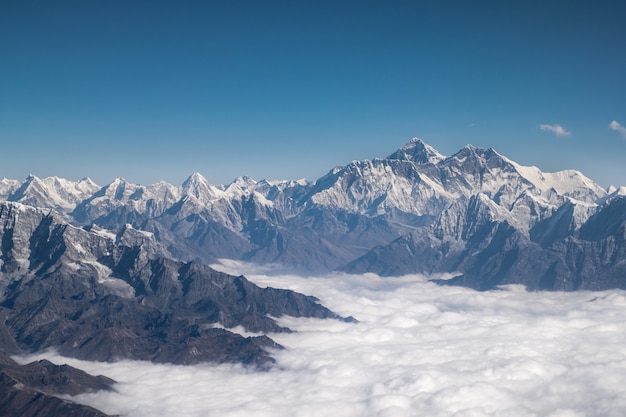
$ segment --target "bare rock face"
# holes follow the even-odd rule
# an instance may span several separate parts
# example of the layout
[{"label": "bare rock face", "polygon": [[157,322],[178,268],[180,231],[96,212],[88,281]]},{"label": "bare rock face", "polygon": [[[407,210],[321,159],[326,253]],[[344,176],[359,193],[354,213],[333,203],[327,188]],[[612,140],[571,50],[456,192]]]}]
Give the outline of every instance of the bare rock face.
[{"label": "bare rock face", "polygon": [[607,192],[577,171],[545,173],[534,167],[523,167],[490,149],[481,149],[469,145],[447,158],[419,139],[414,139],[385,158],[357,161],[333,169],[313,183],[298,181],[257,182],[249,178],[238,178],[226,186],[214,186],[198,173],[194,174],[178,188],[162,183],[147,187],[137,185],[118,179],[77,204],[68,215],[75,223],[85,225],[94,224],[116,230],[127,225],[153,233],[175,259],[209,263],[221,258],[239,259],[259,263],[277,263],[308,272],[327,272],[343,266],[362,256],[375,247],[386,245],[413,232],[417,228],[430,227],[439,220],[441,214],[460,202],[465,203],[481,194],[499,209],[499,221],[505,221],[525,234],[537,223],[549,218],[558,208],[572,200],[591,205],[608,196]]},{"label": "bare rock face", "polygon": [[67,365],[56,365],[46,360],[41,360],[24,365],[18,365],[11,361],[5,356],[3,363],[3,372],[7,375],[26,386],[39,391],[53,395],[76,395],[87,392],[91,392],[103,390],[109,391],[113,390],[114,381],[104,376],[92,376],[82,371]]},{"label": "bare rock face", "polygon": [[578,209],[572,205],[566,205],[554,215],[539,223],[527,233],[504,221],[498,221],[498,214],[484,210],[476,210],[475,204],[469,203],[464,214],[454,217],[461,222],[455,222],[442,233],[440,226],[418,230],[389,244],[375,248],[366,255],[350,263],[343,268],[347,271],[357,273],[368,271],[386,275],[398,275],[417,272],[425,273],[456,272],[456,278],[437,282],[448,285],[460,285],[482,290],[488,290],[500,285],[513,284],[523,284],[530,290],[603,290],[613,288],[626,289],[626,197],[619,197],[596,209],[596,212],[579,226],[576,217]]},{"label": "bare rock face", "polygon": [[[35,352],[53,348],[63,355],[89,360],[112,361],[123,359],[149,360],[162,363],[191,364],[205,362],[245,364],[261,370],[273,365],[272,351],[283,348],[265,334],[292,331],[277,324],[274,318],[285,315],[337,319],[344,319],[318,303],[315,298],[286,290],[258,287],[242,276],[231,276],[194,262],[179,262],[163,257],[164,249],[152,234],[126,225],[115,233],[95,226],[81,228],[69,225],[52,211],[13,203],[0,203],[0,415],[31,416],[55,415],[72,416],[105,416],[98,411],[56,397],[113,388],[114,381],[102,376],[95,377],[66,365],[55,365],[45,360],[23,365],[16,364],[8,355]],[[227,329],[238,326],[259,336],[246,337]]]},{"label": "bare rock face", "polygon": [[[111,388],[111,380],[87,375],[69,367],[42,362],[19,366],[6,356],[52,348],[67,356],[108,362],[124,358],[181,364],[207,362],[244,364],[263,370],[273,365],[272,352],[282,348],[271,339],[272,332],[290,332],[273,318],[285,315],[345,320],[318,303],[315,298],[285,290],[258,287],[244,277],[229,276],[205,265],[221,257],[261,263],[277,263],[312,273],[337,269],[355,273],[374,272],[383,275],[447,273],[455,277],[438,283],[487,290],[504,284],[522,284],[531,290],[565,290],[626,288],[626,192],[623,188],[606,191],[577,171],[541,172],[538,168],[521,166],[492,150],[467,146],[452,156],[445,157],[417,138],[385,158],[357,161],[331,170],[314,183],[303,181],[257,181],[243,177],[225,186],[213,186],[199,174],[194,174],[179,187],[164,183],[144,187],[119,179],[102,188],[87,179],[75,182],[53,177],[42,179],[30,176],[24,181],[0,180],[0,411],[7,415],[103,415],[53,396]],[[240,327],[257,336],[243,336],[233,330]]]},{"label": "bare rock face", "polygon": [[104,417],[104,414],[90,407],[77,404],[57,397],[59,395],[76,395],[82,393],[113,389],[115,381],[103,376],[92,376],[84,372],[66,365],[55,365],[47,361],[43,360],[23,365],[19,365],[6,354],[0,350],[0,416],[21,416],[25,417],[46,416],[69,416]]},{"label": "bare rock face", "polygon": [[[53,347],[62,354],[88,360],[111,361],[123,358],[182,364],[191,364],[208,361],[241,363],[263,368],[272,365],[271,350],[282,348],[271,340],[265,333],[291,331],[278,325],[272,317],[290,316],[342,319],[310,297],[292,291],[258,287],[242,276],[234,277],[194,262],[183,263],[160,256],[161,248],[151,234],[127,228],[114,235],[99,229],[73,227],[42,211],[14,203],[0,204],[0,220],[5,226],[0,237],[4,243],[1,274],[2,292],[0,312],[4,320],[1,335],[8,345],[31,353]],[[260,336],[244,337],[227,329],[239,326]]]},{"label": "bare rock face", "polygon": [[[443,156],[420,139],[414,139],[385,158],[357,161],[333,169],[316,181],[257,181],[243,176],[226,185],[212,185],[201,175],[195,172],[180,187],[162,183],[145,187],[119,179],[101,189],[89,181],[70,182],[53,177],[41,179],[32,176],[22,183],[9,180],[0,181],[0,198],[39,207],[42,212],[63,220],[55,230],[22,221],[13,228],[15,206],[4,206],[0,219],[6,232],[0,246],[0,269],[6,272],[45,270],[65,251],[74,252],[72,267],[88,268],[87,262],[76,255],[82,251],[99,255],[89,262],[100,276],[113,265],[99,262],[114,251],[106,245],[140,247],[151,256],[208,264],[222,257],[258,263],[277,263],[293,269],[313,273],[340,269],[349,272],[374,272],[385,275],[421,272],[455,274],[457,278],[448,282],[484,289],[507,283],[523,284],[533,289],[573,290],[623,287],[621,264],[623,249],[619,230],[624,204],[613,204],[626,194],[625,188],[605,190],[576,170],[545,173],[536,167],[520,165],[493,150],[468,145],[451,156]],[[80,241],[83,230],[75,226],[84,227],[94,235],[114,235],[113,243],[88,237],[79,247],[70,242]],[[117,296],[133,288],[102,278],[109,290],[117,287]],[[75,237],[58,243],[56,252],[50,246],[56,234]]]}]

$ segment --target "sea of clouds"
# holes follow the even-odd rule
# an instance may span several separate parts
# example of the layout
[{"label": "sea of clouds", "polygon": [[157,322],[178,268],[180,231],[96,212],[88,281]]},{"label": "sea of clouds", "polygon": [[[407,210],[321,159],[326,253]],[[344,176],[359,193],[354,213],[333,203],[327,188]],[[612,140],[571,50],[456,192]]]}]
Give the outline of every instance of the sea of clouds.
[{"label": "sea of clouds", "polygon": [[[419,276],[384,278],[373,275],[330,275],[322,277],[305,277],[264,273],[241,263],[224,262],[214,268],[236,274],[243,274],[258,285],[287,288],[318,297],[321,303],[342,315],[356,317],[359,323],[283,317],[279,321],[298,333],[270,335],[286,350],[273,353],[278,363],[269,372],[258,372],[232,365],[175,366],[126,361],[111,364],[77,361],[48,353],[43,356],[57,363],[68,363],[93,374],[103,374],[118,381],[117,392],[80,395],[72,399],[109,413],[132,417],[184,416],[268,416],[275,417],[314,416],[353,417],[374,416],[452,416],[623,417],[626,412],[626,292],[617,290],[601,292],[527,292],[517,285],[487,292],[436,285]],[[32,356],[21,358],[21,362],[32,360]]]}]

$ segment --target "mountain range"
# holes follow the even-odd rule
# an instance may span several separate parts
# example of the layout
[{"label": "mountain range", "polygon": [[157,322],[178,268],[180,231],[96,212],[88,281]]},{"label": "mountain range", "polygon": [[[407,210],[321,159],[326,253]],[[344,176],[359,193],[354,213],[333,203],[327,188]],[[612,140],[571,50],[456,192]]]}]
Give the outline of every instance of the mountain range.
[{"label": "mountain range", "polygon": [[148,233],[160,244],[164,256],[184,262],[193,261],[208,265],[223,257],[261,264],[280,264],[300,272],[317,273],[339,270],[352,273],[373,272],[384,276],[416,273],[453,275],[446,283],[486,290],[502,284],[524,284],[528,289],[562,290],[624,288],[624,202],[626,187],[604,189],[576,170],[545,173],[538,168],[518,164],[493,150],[467,146],[448,158],[417,137],[387,157],[353,162],[333,169],[316,181],[257,181],[243,176],[226,185],[212,185],[199,173],[192,174],[180,187],[162,182],[145,186],[131,183],[119,178],[102,188],[87,178],[80,181],[30,176],[24,181],[2,179],[0,183],[0,200],[53,210],[62,220],[77,227],[98,227],[116,234],[127,228]]},{"label": "mountain range", "polygon": [[60,399],[59,395],[114,388],[114,381],[43,361],[20,366],[10,356],[53,349],[62,354],[87,360],[112,361],[124,358],[190,365],[201,362],[238,363],[264,370],[273,365],[272,351],[283,348],[271,339],[271,333],[292,331],[279,325],[275,318],[285,315],[349,321],[357,319],[336,315],[312,297],[287,290],[258,287],[244,277],[225,274],[206,266],[222,258],[277,265],[308,274],[341,270],[347,273],[373,272],[385,276],[420,273],[451,278],[435,280],[442,285],[462,285],[485,291],[506,284],[523,284],[528,290],[566,290],[626,288],[626,187],[604,189],[576,170],[545,173],[536,167],[522,166],[492,150],[468,146],[446,157],[417,137],[385,158],[357,161],[333,169],[316,181],[256,181],[245,176],[227,185],[213,185],[196,172],[178,187],[164,182],[141,186],[119,178],[102,187],[87,178],[77,182],[55,177],[0,180],[0,392],[0,409],[12,415],[103,415],[98,411]]},{"label": "mountain range", "polygon": [[114,389],[115,381],[99,376],[91,376],[69,366],[40,361],[22,365],[15,362],[11,356],[40,352],[52,349],[63,355],[87,360],[110,361],[129,359],[188,365],[204,362],[235,363],[263,370],[273,366],[272,353],[283,348],[270,338],[271,334],[292,331],[275,320],[281,316],[308,317],[355,322],[353,318],[339,316],[320,304],[316,298],[288,290],[258,287],[242,276],[231,276],[194,261],[183,262],[171,259],[152,233],[135,229],[129,224],[115,232],[94,225],[79,227],[69,224],[53,209],[36,207],[14,202],[1,202],[0,207],[0,415],[29,417],[51,415],[101,416],[100,412],[58,397],[105,389]]}]

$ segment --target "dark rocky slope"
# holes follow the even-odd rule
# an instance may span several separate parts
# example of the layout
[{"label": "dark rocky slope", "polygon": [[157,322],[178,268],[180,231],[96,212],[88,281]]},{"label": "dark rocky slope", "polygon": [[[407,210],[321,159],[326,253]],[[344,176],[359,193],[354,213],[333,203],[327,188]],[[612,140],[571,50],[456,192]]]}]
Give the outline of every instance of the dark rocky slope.
[{"label": "dark rocky slope", "polygon": [[90,407],[80,405],[58,397],[60,395],[76,395],[82,393],[103,390],[112,390],[114,381],[102,376],[92,376],[84,372],[66,365],[56,365],[44,360],[34,362],[24,365],[19,365],[4,352],[0,350],[0,416],[23,417],[55,416],[96,417],[102,417],[106,415]]},{"label": "dark rocky slope", "polygon": [[[54,215],[26,206],[8,203],[0,206],[2,253],[0,306],[4,320],[6,342],[15,343],[22,351],[33,352],[53,347],[63,354],[83,359],[109,361],[124,358],[183,364],[189,364],[207,361],[241,363],[264,367],[272,363],[270,350],[281,348],[264,333],[290,331],[278,325],[274,319],[282,315],[342,319],[318,303],[316,299],[293,291],[258,287],[242,276],[231,276],[194,262],[178,262],[160,256],[160,247],[151,235],[128,228],[113,237],[97,230],[86,230],[70,226],[55,219]],[[230,330],[237,326],[260,335],[247,338]]]},{"label": "dark rocky slope", "polygon": [[438,282],[442,284],[466,286],[481,290],[491,289],[499,285],[514,284],[523,284],[530,290],[603,290],[613,288],[626,289],[626,197],[617,197],[601,207],[580,226],[575,226],[575,207],[571,204],[562,206],[556,214],[538,223],[527,234],[505,221],[499,221],[486,214],[489,210],[477,210],[475,201],[469,203],[465,209],[472,214],[465,217],[460,235],[442,234],[437,225],[416,231],[389,244],[375,248],[367,254],[345,266],[344,270],[355,273],[368,271],[386,275],[399,275],[418,272],[425,273],[457,272],[453,279]]},{"label": "dark rocky slope", "polygon": [[[70,224],[97,229],[95,225],[112,230],[121,245],[133,247],[152,239],[150,256],[209,264],[222,257],[260,263],[276,263],[308,273],[325,272],[336,269],[357,273],[368,272],[390,275],[420,272],[454,274],[457,278],[448,282],[484,289],[507,283],[524,284],[530,289],[565,290],[623,288],[623,244],[619,229],[625,205],[616,202],[626,194],[626,188],[605,190],[575,169],[546,174],[536,167],[520,165],[493,150],[467,146],[446,158],[417,138],[386,157],[352,162],[332,169],[314,183],[303,181],[257,181],[244,177],[223,186],[213,186],[199,174],[193,174],[179,187],[163,183],[143,187],[120,179],[100,189],[88,180],[73,182],[52,177],[41,180],[31,176],[24,182],[6,180],[0,183],[0,198],[58,211]],[[0,257],[6,268],[16,268],[8,250],[13,239],[7,234]]]}]

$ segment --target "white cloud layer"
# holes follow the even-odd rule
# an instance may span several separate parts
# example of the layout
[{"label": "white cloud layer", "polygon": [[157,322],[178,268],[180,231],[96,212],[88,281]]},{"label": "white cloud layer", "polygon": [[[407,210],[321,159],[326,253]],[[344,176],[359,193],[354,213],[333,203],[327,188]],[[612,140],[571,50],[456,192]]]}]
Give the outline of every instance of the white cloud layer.
[{"label": "white cloud layer", "polygon": [[613,120],[609,125],[609,127],[611,130],[619,132],[624,139],[626,139],[626,128],[619,123],[615,120]]},{"label": "white cloud layer", "polygon": [[517,286],[498,291],[478,292],[463,288],[437,286],[415,276],[381,278],[373,275],[313,277],[254,275],[232,262],[221,269],[244,274],[259,285],[288,288],[318,297],[322,303],[342,315],[352,315],[361,321],[356,324],[328,320],[281,318],[281,324],[297,329],[297,333],[271,336],[288,349],[276,353],[277,366],[269,372],[253,372],[240,367],[223,365],[173,366],[125,361],[113,364],[85,362],[45,355],[55,362],[67,362],[94,374],[104,374],[119,381],[118,393],[80,395],[74,399],[109,413],[132,417],[177,416],[257,417],[332,416],[338,417],[387,416],[473,417],[478,416],[529,417],[621,417],[626,409],[626,291],[558,293],[528,292]]},{"label": "white cloud layer", "polygon": [[553,133],[558,136],[564,136],[566,137],[571,135],[572,134],[560,125],[558,124],[551,125],[545,124],[540,124],[539,126],[540,130],[544,131],[548,131]]}]

